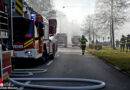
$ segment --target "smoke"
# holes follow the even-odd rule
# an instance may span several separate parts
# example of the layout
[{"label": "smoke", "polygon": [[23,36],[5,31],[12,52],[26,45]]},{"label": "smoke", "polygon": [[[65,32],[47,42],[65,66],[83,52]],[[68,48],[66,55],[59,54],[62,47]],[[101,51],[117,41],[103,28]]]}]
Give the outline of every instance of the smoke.
[{"label": "smoke", "polygon": [[64,13],[58,11],[57,14],[57,20],[58,24],[57,29],[57,33],[66,33],[68,37],[68,43],[71,44],[71,37],[76,35],[80,35],[81,36],[80,24],[77,24],[79,23],[75,20],[69,21],[67,17]]}]

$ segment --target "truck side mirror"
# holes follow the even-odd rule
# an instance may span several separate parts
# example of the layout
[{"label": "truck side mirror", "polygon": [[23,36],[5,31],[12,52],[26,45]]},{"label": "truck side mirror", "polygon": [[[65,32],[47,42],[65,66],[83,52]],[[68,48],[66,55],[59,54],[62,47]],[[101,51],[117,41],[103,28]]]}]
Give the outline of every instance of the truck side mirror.
[{"label": "truck side mirror", "polygon": [[55,27],[53,26],[49,26],[49,32],[50,36],[53,36],[56,32],[55,31]]},{"label": "truck side mirror", "polygon": [[57,24],[57,20],[55,19],[49,19],[49,33],[52,37],[55,33],[56,35]]}]

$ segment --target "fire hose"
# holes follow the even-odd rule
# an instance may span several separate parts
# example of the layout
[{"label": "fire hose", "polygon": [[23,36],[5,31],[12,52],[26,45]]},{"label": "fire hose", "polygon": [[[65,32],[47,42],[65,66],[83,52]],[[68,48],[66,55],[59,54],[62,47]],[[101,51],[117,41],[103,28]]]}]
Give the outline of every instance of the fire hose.
[{"label": "fire hose", "polygon": [[47,70],[43,70],[45,71],[39,71],[27,72],[19,72],[13,71],[11,75],[12,77],[16,76],[14,77],[20,77],[33,76],[33,74],[38,73],[36,74],[41,73],[47,72]]},{"label": "fire hose", "polygon": [[[87,90],[100,89],[104,87],[105,87],[106,83],[105,85],[105,82],[97,80],[89,79],[72,78],[8,78],[8,80],[14,84],[14,85],[27,88],[36,89],[44,89],[59,90]],[[26,81],[41,82],[73,82],[92,83],[97,85],[85,86],[66,86],[68,87],[64,86],[52,86],[38,85],[28,84],[20,82],[18,81]],[[15,76],[21,76],[19,77],[24,76],[29,76],[30,74],[31,73],[32,76],[34,73],[42,73],[42,71],[36,71],[36,72],[27,72],[29,73],[21,72],[15,72],[15,74],[20,73],[20,74],[24,73],[26,75],[12,75]],[[45,72],[48,70],[43,71]]]},{"label": "fire hose", "polygon": [[[100,89],[104,87],[105,87],[106,83],[105,85],[105,82],[97,80],[89,79],[72,78],[11,78],[14,76],[21,77],[30,76],[37,73],[43,73],[41,72],[13,72],[12,77],[7,79],[14,84],[14,85],[27,88],[38,89],[49,89],[53,90],[51,89],[55,90],[53,89],[58,90],[84,90],[88,89],[86,90],[90,89],[88,90],[96,89]],[[53,86],[37,85],[30,84],[19,82],[20,81],[30,81],[39,82],[37,81],[42,82],[78,82],[82,83],[80,82],[87,83],[92,83],[97,85],[86,86],[88,85],[84,86]],[[16,75],[19,74],[21,75]],[[44,72],[46,72],[45,70]]]},{"label": "fire hose", "polygon": [[[98,80],[88,79],[72,78],[9,78],[9,81],[18,86],[27,87],[27,88],[40,89],[49,89],[53,90],[51,89],[56,90],[89,90],[96,89],[100,89],[104,87],[105,87],[105,83],[101,81]],[[76,86],[74,87],[70,86],[72,87],[58,86],[51,86],[39,85],[27,84],[19,82],[17,81],[33,81],[37,82],[38,81],[43,82],[41,81],[48,82],[78,82],[89,83],[93,83],[98,85],[88,86]]]}]

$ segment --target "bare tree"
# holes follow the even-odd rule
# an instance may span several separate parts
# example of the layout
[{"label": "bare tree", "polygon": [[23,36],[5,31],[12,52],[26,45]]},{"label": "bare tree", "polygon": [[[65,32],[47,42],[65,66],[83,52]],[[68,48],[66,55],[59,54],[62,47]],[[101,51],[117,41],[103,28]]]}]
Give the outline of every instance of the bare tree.
[{"label": "bare tree", "polygon": [[90,15],[92,16],[87,16],[83,23],[83,26],[82,24],[81,30],[82,30],[84,35],[88,35],[89,41],[90,44],[93,40],[93,44],[95,42],[98,36],[98,29],[99,29],[96,24],[96,20],[94,16],[95,15]]},{"label": "bare tree", "polygon": [[[84,21],[82,26],[81,29],[83,33],[83,35],[88,35],[89,43],[91,43],[92,36],[91,33],[92,35],[91,29],[91,25],[92,21],[90,20],[92,20],[90,16],[87,16]],[[90,22],[91,22],[91,23],[90,24]]]},{"label": "bare tree", "polygon": [[53,10],[53,5],[51,1],[52,0],[25,0],[29,5],[31,7],[37,12],[41,14],[42,15],[46,16],[48,18],[52,17],[53,15],[53,17],[56,16],[56,10]]},{"label": "bare tree", "polygon": [[115,49],[115,30],[121,29],[120,28],[124,23],[127,19],[127,9],[129,5],[129,0],[97,0],[96,5],[96,19],[98,20],[98,24],[100,24],[97,26],[101,26],[101,31],[103,31],[108,32],[105,34],[108,34],[109,32],[110,36],[113,49]]}]

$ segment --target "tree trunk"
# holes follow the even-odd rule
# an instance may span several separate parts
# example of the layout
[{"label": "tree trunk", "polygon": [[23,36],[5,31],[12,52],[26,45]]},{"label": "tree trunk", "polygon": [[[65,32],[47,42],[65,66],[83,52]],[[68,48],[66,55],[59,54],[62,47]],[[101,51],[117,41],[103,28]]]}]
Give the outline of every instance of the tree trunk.
[{"label": "tree trunk", "polygon": [[93,37],[93,45],[95,42],[95,34],[93,26],[93,22],[92,21],[92,25]]},{"label": "tree trunk", "polygon": [[89,44],[91,44],[91,36],[90,25],[89,28]]},{"label": "tree trunk", "polygon": [[114,28],[114,24],[113,11],[113,0],[111,0],[111,28],[112,32],[111,30],[112,38],[112,48],[115,49],[116,49],[115,45],[115,41]]},{"label": "tree trunk", "polygon": [[112,48],[112,33],[111,22],[111,18],[110,20],[110,45]]}]

